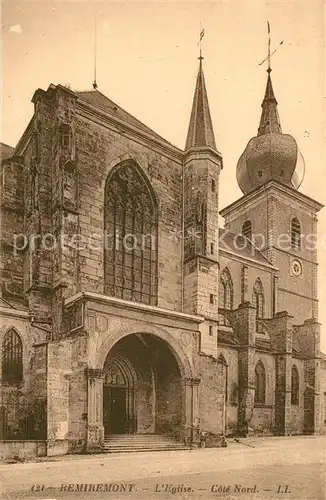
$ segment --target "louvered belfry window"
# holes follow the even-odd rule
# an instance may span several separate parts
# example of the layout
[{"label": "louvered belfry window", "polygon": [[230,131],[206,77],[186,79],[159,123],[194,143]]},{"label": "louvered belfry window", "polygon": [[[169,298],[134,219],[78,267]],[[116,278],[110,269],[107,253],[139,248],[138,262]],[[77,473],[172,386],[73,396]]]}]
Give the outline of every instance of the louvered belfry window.
[{"label": "louvered belfry window", "polygon": [[299,220],[295,217],[294,217],[291,222],[291,245],[293,249],[299,250],[301,247],[301,224]]},{"label": "louvered belfry window", "polygon": [[157,304],[157,208],[151,187],[138,165],[131,161],[127,161],[117,166],[107,180],[105,190],[105,269],[105,293],[111,296],[124,299],[153,305]]},{"label": "louvered belfry window", "polygon": [[246,220],[242,226],[242,235],[246,237],[247,239],[252,240],[252,224],[250,220]]},{"label": "louvered belfry window", "polygon": [[22,342],[17,332],[13,328],[6,333],[6,334],[3,340],[2,347],[2,381],[8,384],[15,385],[20,384],[23,380],[23,355]]}]

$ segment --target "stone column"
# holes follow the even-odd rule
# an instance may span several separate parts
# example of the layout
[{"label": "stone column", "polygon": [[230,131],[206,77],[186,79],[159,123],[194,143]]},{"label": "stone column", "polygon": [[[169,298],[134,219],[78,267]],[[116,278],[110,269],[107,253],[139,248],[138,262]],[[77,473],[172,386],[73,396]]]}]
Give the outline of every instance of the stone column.
[{"label": "stone column", "polygon": [[200,441],[199,430],[199,407],[198,386],[201,380],[197,378],[186,378],[183,380],[184,394],[184,407],[183,411],[184,415],[184,422],[183,439],[186,445],[190,445],[198,446]]},{"label": "stone column", "polygon": [[278,310],[278,280],[279,280],[278,276],[274,275],[273,278],[273,287],[272,306],[272,317],[274,317]]},{"label": "stone column", "polygon": [[86,450],[92,452],[97,451],[101,451],[104,438],[103,413],[103,377],[102,370],[89,368],[87,369],[88,389],[88,401],[87,424],[87,439]]}]

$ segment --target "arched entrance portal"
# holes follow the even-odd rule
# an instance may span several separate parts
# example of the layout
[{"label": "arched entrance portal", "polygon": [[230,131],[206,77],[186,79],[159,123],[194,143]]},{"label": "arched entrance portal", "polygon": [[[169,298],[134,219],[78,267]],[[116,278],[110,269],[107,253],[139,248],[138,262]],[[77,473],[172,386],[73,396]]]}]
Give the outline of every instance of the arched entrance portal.
[{"label": "arched entrance portal", "polygon": [[137,386],[137,381],[136,374],[129,360],[126,357],[116,354],[107,358],[104,368],[103,405],[103,423],[105,435],[130,433],[135,431],[135,390]]},{"label": "arched entrance portal", "polygon": [[151,334],[133,334],[125,337],[116,343],[108,354],[103,367],[103,423],[105,437],[114,434],[137,433],[145,433],[167,434],[180,439],[182,429],[183,395],[180,369],[176,358],[168,344],[161,339]]}]

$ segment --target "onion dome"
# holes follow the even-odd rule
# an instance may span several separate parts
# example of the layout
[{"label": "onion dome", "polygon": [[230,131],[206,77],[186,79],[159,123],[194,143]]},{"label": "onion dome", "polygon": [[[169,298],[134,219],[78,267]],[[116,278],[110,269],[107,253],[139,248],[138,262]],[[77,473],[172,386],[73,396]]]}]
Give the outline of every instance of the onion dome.
[{"label": "onion dome", "polygon": [[294,138],[290,135],[282,133],[277,107],[277,102],[274,93],[270,74],[272,69],[268,68],[268,76],[266,90],[262,106],[262,113],[257,136],[251,139],[247,145],[237,164],[237,181],[240,188],[245,195],[272,180],[285,184],[297,190],[303,181],[305,168],[303,157],[300,152]]}]

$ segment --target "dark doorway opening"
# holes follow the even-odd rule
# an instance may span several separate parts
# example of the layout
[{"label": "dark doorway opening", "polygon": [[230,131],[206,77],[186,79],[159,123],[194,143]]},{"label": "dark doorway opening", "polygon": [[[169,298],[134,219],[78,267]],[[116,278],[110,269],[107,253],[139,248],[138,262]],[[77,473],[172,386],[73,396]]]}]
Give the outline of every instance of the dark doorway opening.
[{"label": "dark doorway opening", "polygon": [[104,409],[103,420],[105,435],[114,434],[125,434],[127,431],[127,394],[126,388],[116,387],[104,387],[103,398],[103,407]]}]

